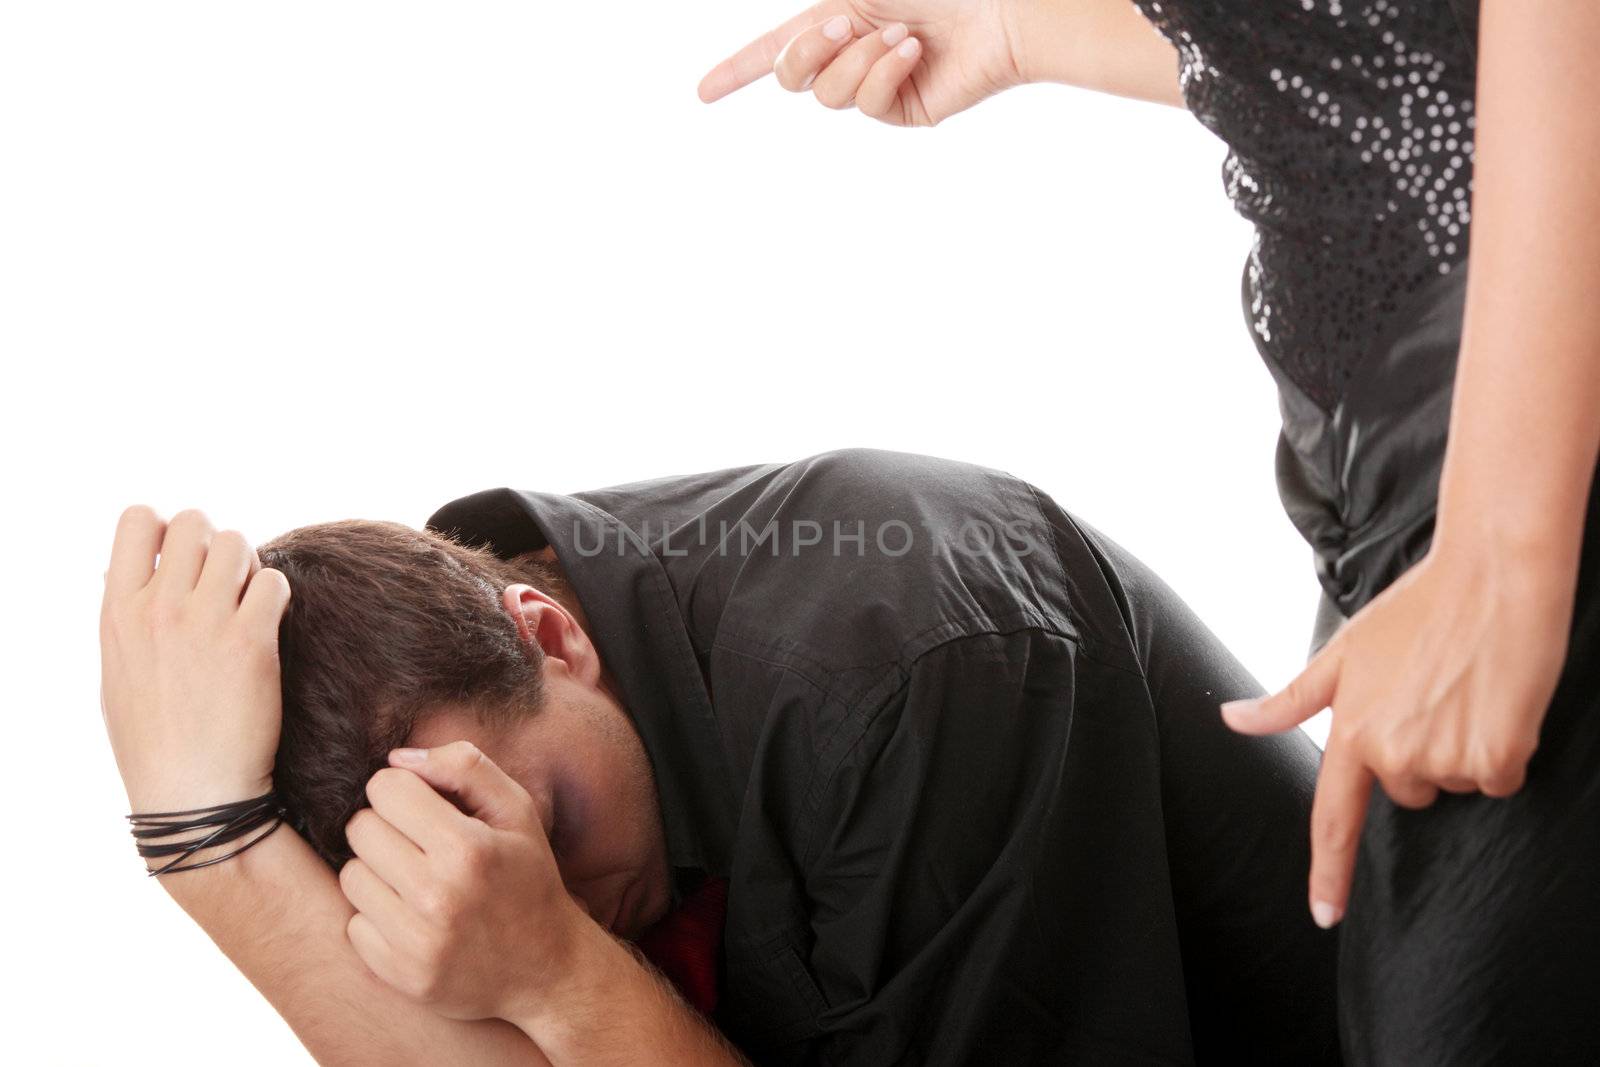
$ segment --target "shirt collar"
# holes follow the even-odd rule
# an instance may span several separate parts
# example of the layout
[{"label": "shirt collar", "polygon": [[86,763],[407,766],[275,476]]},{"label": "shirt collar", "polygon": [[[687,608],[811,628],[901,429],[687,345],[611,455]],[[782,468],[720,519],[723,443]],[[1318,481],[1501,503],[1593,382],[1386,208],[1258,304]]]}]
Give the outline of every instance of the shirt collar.
[{"label": "shirt collar", "polygon": [[726,876],[739,800],[732,787],[715,713],[673,590],[660,560],[633,531],[604,509],[572,496],[499,488],[476,493],[445,504],[427,520],[427,527],[474,546],[487,545],[503,558],[551,545],[588,619],[590,634],[650,757],[659,795],[670,864]]}]

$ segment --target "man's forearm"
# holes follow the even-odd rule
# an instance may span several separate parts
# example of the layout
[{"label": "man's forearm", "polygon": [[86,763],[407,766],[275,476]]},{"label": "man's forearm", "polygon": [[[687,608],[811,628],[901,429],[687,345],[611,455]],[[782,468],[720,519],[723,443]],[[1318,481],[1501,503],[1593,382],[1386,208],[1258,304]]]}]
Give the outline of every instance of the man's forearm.
[{"label": "man's forearm", "polygon": [[1120,96],[1179,107],[1186,106],[1179,87],[1177,51],[1170,42],[1161,36],[1130,0],[1021,0],[1011,21],[1012,47],[1021,74],[1029,82],[1057,82]]},{"label": "man's forearm", "polygon": [[541,1067],[549,1062],[528,1036],[499,1019],[467,1022],[448,1019],[415,1005],[372,975],[356,955],[344,932],[353,910],[341,892],[335,875],[287,824],[248,851],[209,868],[161,876],[167,891],[279,1012],[319,1063],[331,1065],[414,1064],[512,1065]]},{"label": "man's forearm", "polygon": [[646,965],[634,950],[592,923],[587,931],[571,974],[560,990],[541,1003],[530,1005],[517,1024],[546,1052],[557,1067],[610,1067],[648,1062],[663,1067],[747,1067],[747,1060],[706,1020],[684,1002],[665,978]]}]

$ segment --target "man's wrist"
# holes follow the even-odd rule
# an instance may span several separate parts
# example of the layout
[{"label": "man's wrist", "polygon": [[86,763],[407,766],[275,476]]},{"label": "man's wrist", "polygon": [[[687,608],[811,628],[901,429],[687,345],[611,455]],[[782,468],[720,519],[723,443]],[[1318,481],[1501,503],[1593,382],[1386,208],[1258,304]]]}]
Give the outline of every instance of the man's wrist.
[{"label": "man's wrist", "polygon": [[[152,816],[165,815],[175,819],[185,818],[186,813],[203,813],[194,818],[209,818],[204,809],[256,799],[273,791],[271,777],[241,775],[229,778],[210,778],[204,781],[171,778],[144,786],[129,786],[129,815],[145,817],[133,824],[145,832],[156,830],[160,824],[149,820]],[[174,853],[143,858],[147,869],[153,872],[171,866],[171,870],[157,876],[164,885],[202,872],[181,869],[223,857],[261,836],[274,823],[253,812],[250,818],[251,828],[236,837],[201,847],[181,859]],[[189,845],[216,835],[225,825],[214,819],[204,826],[145,837],[142,844],[172,847]],[[246,852],[202,869],[208,871],[243,859]],[[236,824],[236,834],[245,827],[242,821]],[[140,842],[134,838],[135,849]]]},{"label": "man's wrist", "polygon": [[576,908],[559,961],[542,970],[550,979],[540,988],[529,990],[507,1019],[529,1036],[555,1062],[559,1062],[556,1050],[572,1047],[588,1024],[602,1014],[604,1006],[622,993],[617,980],[627,979],[627,967],[640,968],[626,948],[586,914]]},{"label": "man's wrist", "polygon": [[743,1058],[711,1025],[680,997],[670,981],[650,967],[634,948],[584,916],[557,981],[515,1018],[509,1019],[537,1045],[553,1064],[617,1064],[647,1061],[663,1065],[744,1064]]}]

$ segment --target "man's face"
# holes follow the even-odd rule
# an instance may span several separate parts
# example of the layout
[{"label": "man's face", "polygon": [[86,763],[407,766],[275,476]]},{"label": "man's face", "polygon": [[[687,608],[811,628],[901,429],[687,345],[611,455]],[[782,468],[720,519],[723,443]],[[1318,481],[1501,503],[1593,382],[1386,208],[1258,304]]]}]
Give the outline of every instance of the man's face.
[{"label": "man's face", "polygon": [[670,876],[656,791],[648,757],[626,713],[605,692],[583,684],[560,672],[546,675],[546,704],[537,712],[504,727],[486,728],[471,712],[447,707],[425,717],[406,741],[413,747],[432,747],[463,739],[470,741],[533,795],[549,833],[565,888],[584,905],[593,919],[622,937],[635,938],[665,913],[670,903]]}]

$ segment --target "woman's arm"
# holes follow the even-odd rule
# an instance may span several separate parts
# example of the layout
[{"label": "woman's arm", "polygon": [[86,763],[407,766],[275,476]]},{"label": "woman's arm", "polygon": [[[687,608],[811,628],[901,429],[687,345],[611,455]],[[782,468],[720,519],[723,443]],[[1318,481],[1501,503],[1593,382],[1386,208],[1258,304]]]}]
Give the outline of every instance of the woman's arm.
[{"label": "woman's arm", "polygon": [[1465,314],[1448,444],[1441,479],[1436,540],[1447,550],[1459,542],[1482,543],[1530,568],[1547,568],[1568,577],[1576,571],[1586,503],[1600,445],[1600,66],[1600,7],[1590,0],[1484,0],[1481,13],[1474,190]]},{"label": "woman's arm", "polygon": [[1349,620],[1289,685],[1267,698],[1223,705],[1230,726],[1252,734],[1285,730],[1331,704],[1334,714],[1312,811],[1311,911],[1320,925],[1332,925],[1344,914],[1373,781],[1403,808],[1426,808],[1443,790],[1504,798],[1521,790],[1568,652],[1587,502],[1600,446],[1600,74],[1592,59],[1600,49],[1600,8],[1590,0],[1484,0],[1480,28],[1476,171],[1468,282],[1453,404],[1432,543],[1426,555]]},{"label": "woman's arm", "polygon": [[1024,82],[1056,82],[1125,97],[1178,107],[1186,107],[1178,82],[1178,54],[1174,46],[1155,29],[1131,0],[1017,0],[1015,55]]},{"label": "woman's arm", "polygon": [[493,1065],[546,1067],[549,1061],[520,1029],[502,1020],[456,1021],[421,1008],[369,973],[345,933],[353,912],[333,873],[294,830],[284,824],[252,849],[211,867],[160,876],[166,889],[284,1018],[319,1063],[329,1065]]}]

